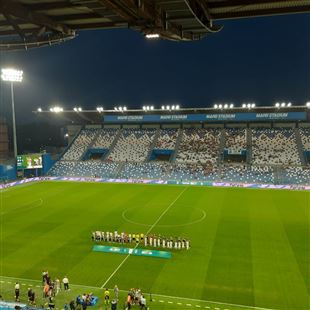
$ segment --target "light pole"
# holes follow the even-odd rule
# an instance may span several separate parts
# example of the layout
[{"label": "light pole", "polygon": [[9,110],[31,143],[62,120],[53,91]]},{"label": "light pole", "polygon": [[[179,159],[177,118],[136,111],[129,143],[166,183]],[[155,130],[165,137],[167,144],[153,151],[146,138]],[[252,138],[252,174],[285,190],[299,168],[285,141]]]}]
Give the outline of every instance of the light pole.
[{"label": "light pole", "polygon": [[16,127],[15,115],[14,98],[14,83],[17,82],[22,82],[23,76],[23,71],[14,69],[2,69],[1,72],[1,77],[3,81],[7,81],[10,82],[11,86],[11,100],[12,110],[13,130],[13,137],[14,153],[14,157],[16,161],[17,153],[17,146]]}]

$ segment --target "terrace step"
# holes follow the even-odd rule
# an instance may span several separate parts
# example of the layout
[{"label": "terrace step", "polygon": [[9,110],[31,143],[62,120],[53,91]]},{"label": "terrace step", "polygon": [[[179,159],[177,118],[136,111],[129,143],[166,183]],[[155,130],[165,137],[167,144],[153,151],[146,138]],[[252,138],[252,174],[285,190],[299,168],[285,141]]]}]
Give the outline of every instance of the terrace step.
[{"label": "terrace step", "polygon": [[171,159],[171,162],[175,162],[179,147],[182,141],[183,137],[183,129],[180,128],[178,131],[178,133],[175,145],[174,153]]},{"label": "terrace step", "polygon": [[226,143],[226,133],[225,128],[222,128],[221,130],[220,139],[219,150],[217,162],[219,165],[223,163],[224,161],[224,151]]},{"label": "terrace step", "polygon": [[115,137],[109,148],[109,150],[106,155],[105,158],[105,160],[109,157],[118,141],[122,133],[123,129],[119,129],[116,135],[115,136]]},{"label": "terrace step", "polygon": [[296,142],[299,155],[301,162],[302,165],[306,166],[307,164],[304,154],[303,146],[301,137],[300,133],[299,128],[295,128],[294,130]]},{"label": "terrace step", "polygon": [[150,159],[153,149],[154,149],[157,142],[159,138],[160,134],[160,129],[157,129],[154,137],[152,142],[151,143],[149,147],[148,154],[145,161],[146,162],[150,161]]},{"label": "terrace step", "polygon": [[247,160],[246,160],[248,165],[250,165],[252,161],[252,132],[251,128],[247,128],[246,131],[247,147]]}]

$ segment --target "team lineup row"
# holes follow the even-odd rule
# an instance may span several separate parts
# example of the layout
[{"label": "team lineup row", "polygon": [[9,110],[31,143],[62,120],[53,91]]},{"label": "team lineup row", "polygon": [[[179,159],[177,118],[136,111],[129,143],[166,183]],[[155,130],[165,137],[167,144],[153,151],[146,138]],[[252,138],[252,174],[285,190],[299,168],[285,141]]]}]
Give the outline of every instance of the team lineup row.
[{"label": "team lineup row", "polygon": [[167,237],[159,235],[152,234],[146,235],[142,234],[128,234],[123,232],[119,234],[116,230],[115,232],[93,231],[92,234],[92,240],[97,242],[101,241],[106,242],[128,243],[142,244],[146,247],[159,247],[179,250],[184,249],[189,249],[191,244],[189,239],[178,237]]}]

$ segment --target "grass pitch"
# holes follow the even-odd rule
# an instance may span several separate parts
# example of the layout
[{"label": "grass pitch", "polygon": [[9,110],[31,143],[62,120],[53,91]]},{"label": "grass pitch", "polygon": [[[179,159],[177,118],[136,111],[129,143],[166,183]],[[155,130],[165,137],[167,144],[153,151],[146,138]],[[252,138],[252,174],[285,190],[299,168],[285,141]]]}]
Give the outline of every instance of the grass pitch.
[{"label": "grass pitch", "polygon": [[[151,309],[181,309],[193,307],[197,308],[242,309],[248,307],[260,307],[276,309],[309,309],[310,275],[309,271],[310,261],[309,222],[310,192],[243,189],[148,185],[79,183],[69,182],[40,182],[12,188],[1,192],[1,292],[5,300],[13,299],[13,280],[5,277],[22,278],[21,283],[37,287],[39,283],[31,280],[40,280],[42,270],[47,269],[53,278],[68,275],[71,283],[78,284],[68,295],[61,293],[59,307],[63,307],[64,302],[80,293],[91,290],[103,297],[100,289],[103,285],[111,288],[116,284],[123,290],[138,286],[145,292],[152,292],[154,300]],[[90,231],[96,230],[145,233],[149,230],[153,233],[169,236],[184,236],[191,239],[192,247],[189,251],[173,251],[172,259],[162,259],[93,252]]]}]

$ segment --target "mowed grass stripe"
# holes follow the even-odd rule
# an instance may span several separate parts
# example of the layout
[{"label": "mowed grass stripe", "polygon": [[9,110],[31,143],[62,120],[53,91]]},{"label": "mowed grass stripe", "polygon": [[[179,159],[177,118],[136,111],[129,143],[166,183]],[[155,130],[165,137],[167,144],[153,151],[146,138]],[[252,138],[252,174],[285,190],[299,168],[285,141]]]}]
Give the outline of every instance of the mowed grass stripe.
[{"label": "mowed grass stripe", "polygon": [[227,198],[221,208],[221,216],[219,221],[211,256],[205,281],[204,299],[219,300],[230,303],[238,303],[238,300],[242,300],[241,304],[254,306],[252,261],[251,240],[250,234],[249,211],[248,205],[251,201],[246,194],[241,196],[239,193],[231,189],[226,192]]},{"label": "mowed grass stripe", "polygon": [[[294,255],[299,268],[299,271],[304,280],[304,283],[306,286],[308,294],[310,295],[310,233],[310,227],[308,223],[304,221],[304,218],[310,218],[310,193],[304,192],[303,195],[305,197],[306,203],[305,205],[301,203],[299,208],[299,203],[296,212],[291,212],[291,206],[296,205],[296,201],[300,201],[302,196],[297,194],[283,197],[284,196],[278,195],[273,197],[276,203],[279,217],[281,220],[283,228],[285,232],[291,248]],[[303,236],[309,236],[304,240]]]},{"label": "mowed grass stripe", "polygon": [[[277,210],[281,206],[277,204],[279,201],[273,197],[279,193],[270,193],[264,196],[261,200],[262,205],[268,205],[268,208],[257,208],[251,210],[252,216],[252,237],[255,292],[256,305],[257,304],[283,309],[309,309],[307,291],[291,248]],[[285,197],[282,203],[289,203],[290,197]],[[293,211],[299,213],[298,207]]]}]

